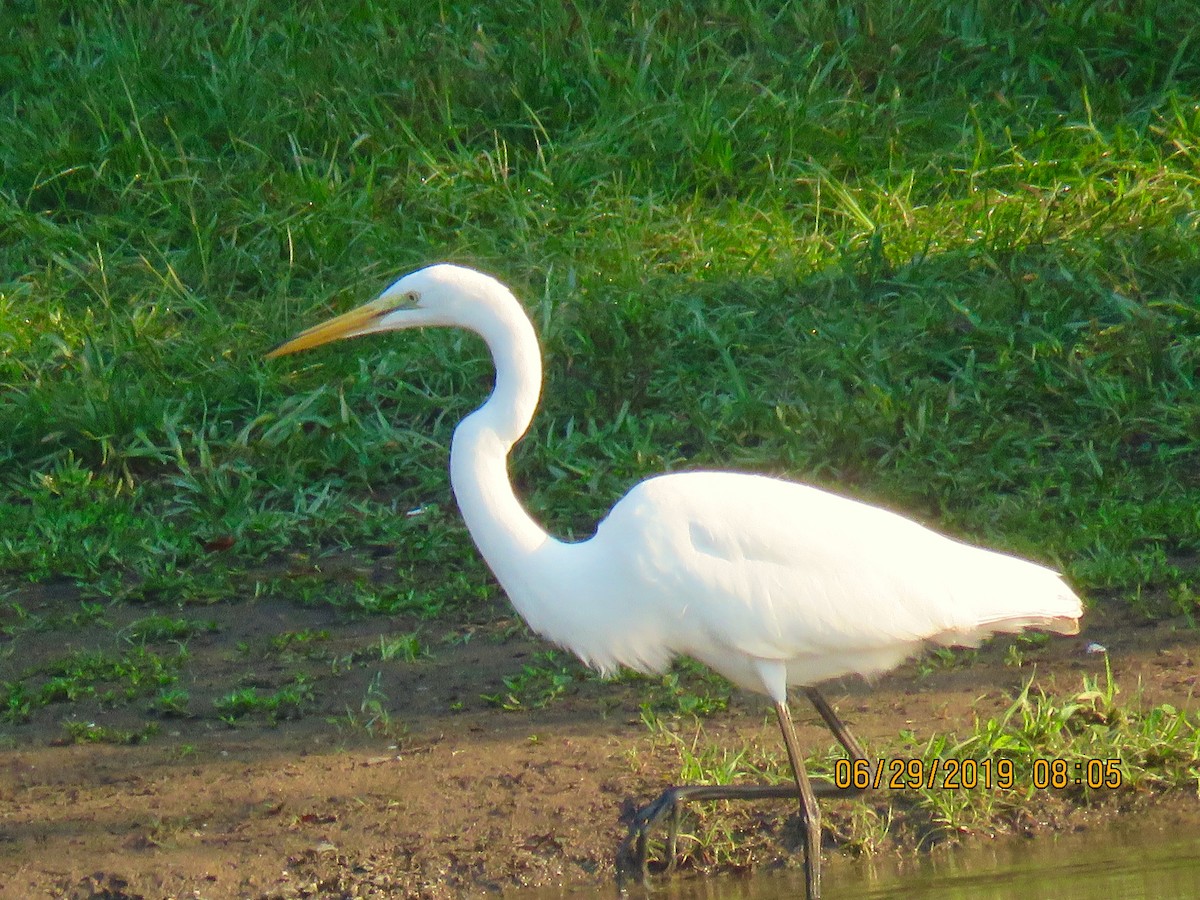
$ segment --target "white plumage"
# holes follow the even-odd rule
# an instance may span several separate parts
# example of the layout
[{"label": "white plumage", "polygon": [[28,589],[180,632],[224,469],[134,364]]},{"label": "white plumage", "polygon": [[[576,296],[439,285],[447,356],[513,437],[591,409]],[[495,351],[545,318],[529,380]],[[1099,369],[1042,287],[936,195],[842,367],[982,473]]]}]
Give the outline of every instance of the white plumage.
[{"label": "white plumage", "polygon": [[[422,326],[460,326],[482,335],[494,358],[497,384],[487,402],[458,425],[451,448],[451,480],[459,506],[476,544],[519,613],[535,631],[604,671],[626,666],[643,671],[661,671],[679,654],[691,655],[746,689],[768,695],[775,703],[797,778],[808,836],[809,895],[819,894],[819,817],[813,800],[805,810],[806,775],[794,749],[786,706],[787,685],[806,685],[849,674],[873,675],[889,669],[928,644],[973,645],[991,634],[1034,627],[1075,634],[1082,604],[1056,573],[1028,561],[959,543],[892,512],[803,485],[756,475],[710,472],[662,475],[640,483],[619,501],[591,539],[571,544],[552,538],[530,517],[512,491],[506,456],[531,423],[543,378],[537,340],[527,316],[512,294],[497,280],[469,269],[442,263],[403,277],[372,302],[307,331],[270,354],[283,355],[343,337]],[[839,736],[853,754],[858,744]]]},{"label": "white plumage", "polygon": [[[591,580],[596,593],[583,589],[596,618],[588,628],[569,621],[548,622],[544,634],[600,667],[659,668],[675,654],[692,655],[744,687],[783,700],[745,664],[757,659],[784,662],[789,685],[807,685],[849,674],[873,675],[885,671],[930,643],[973,646],[989,634],[1034,626],[1069,633],[1076,631],[1080,603],[1055,572],[1018,559],[956,542],[891,512],[806,486],[767,477],[715,472],[663,475],[639,484],[617,504],[591,541],[564,548],[559,567],[572,568],[572,552],[594,554],[600,566],[617,568],[622,577]],[[542,605],[560,606],[550,596],[529,613],[536,617]]]}]

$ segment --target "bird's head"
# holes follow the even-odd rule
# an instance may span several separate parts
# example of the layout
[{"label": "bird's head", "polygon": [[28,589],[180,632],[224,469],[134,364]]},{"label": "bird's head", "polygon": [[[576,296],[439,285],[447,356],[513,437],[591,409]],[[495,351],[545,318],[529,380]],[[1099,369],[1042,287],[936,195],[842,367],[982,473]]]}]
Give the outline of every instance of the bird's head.
[{"label": "bird's head", "polygon": [[372,333],[426,326],[462,326],[470,328],[483,300],[495,296],[498,291],[507,294],[507,290],[493,278],[468,268],[447,264],[436,264],[406,275],[392,284],[377,298],[357,308],[308,329],[268,353],[266,358],[275,358],[319,346],[333,341]]}]

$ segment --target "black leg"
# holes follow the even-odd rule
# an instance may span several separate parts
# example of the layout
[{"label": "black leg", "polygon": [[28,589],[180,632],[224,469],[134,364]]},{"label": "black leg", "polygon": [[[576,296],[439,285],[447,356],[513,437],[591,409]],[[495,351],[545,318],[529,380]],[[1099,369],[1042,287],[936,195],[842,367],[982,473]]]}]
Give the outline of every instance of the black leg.
[{"label": "black leg", "polygon": [[866,755],[858,741],[848,730],[825,699],[815,688],[810,687],[804,689],[805,694],[812,703],[843,747],[852,761],[865,761]]},{"label": "black leg", "polygon": [[[666,859],[660,871],[669,872],[674,870],[679,819],[682,804],[689,801],[718,800],[801,799],[806,845],[806,867],[810,880],[815,876],[819,892],[819,849],[820,845],[819,814],[816,805],[816,798],[852,798],[861,795],[862,789],[838,788],[826,780],[810,781],[804,772],[804,780],[808,782],[811,802],[804,800],[799,776],[794,784],[766,785],[687,785],[668,788],[655,800],[629,816],[629,832],[617,851],[616,864],[618,886],[622,887],[628,879],[645,883],[650,873],[647,846],[648,833],[663,819],[668,819]],[[862,747],[815,688],[807,688],[805,693],[852,760],[866,760]],[[795,761],[800,760],[790,716],[785,705],[782,714],[777,711],[793,772],[803,771],[802,761],[798,769]],[[809,829],[806,809],[816,811],[816,827]],[[816,852],[810,850],[815,840]],[[784,726],[784,714],[789,727]]]},{"label": "black leg", "polygon": [[781,730],[799,793],[801,823],[804,832],[805,846],[805,869],[808,900],[817,900],[820,896],[820,864],[821,838],[820,811],[799,750],[789,709],[786,703],[776,703],[775,706]]}]

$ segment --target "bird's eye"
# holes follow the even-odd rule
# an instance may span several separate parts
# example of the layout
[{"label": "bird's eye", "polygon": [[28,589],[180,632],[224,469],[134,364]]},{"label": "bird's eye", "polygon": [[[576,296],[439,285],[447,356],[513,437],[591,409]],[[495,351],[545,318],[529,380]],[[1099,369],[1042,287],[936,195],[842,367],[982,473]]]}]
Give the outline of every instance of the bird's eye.
[{"label": "bird's eye", "polygon": [[420,296],[416,291],[409,291],[404,295],[402,305],[411,308],[417,306],[419,302]]}]

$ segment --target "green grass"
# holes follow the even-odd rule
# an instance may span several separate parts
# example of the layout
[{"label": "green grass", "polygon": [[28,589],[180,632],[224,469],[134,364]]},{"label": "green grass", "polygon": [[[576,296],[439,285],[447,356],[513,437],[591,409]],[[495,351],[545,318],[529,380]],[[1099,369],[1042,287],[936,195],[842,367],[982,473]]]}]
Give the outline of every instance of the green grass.
[{"label": "green grass", "polygon": [[3,698],[0,702],[0,722],[19,723],[26,721],[33,710],[54,704],[72,704],[82,700],[95,700],[103,707],[119,706],[170,687],[176,683],[179,671],[189,656],[181,645],[168,654],[157,653],[142,646],[135,646],[118,651],[74,650],[40,665],[17,671],[12,679],[0,681]]},{"label": "green grass", "polygon": [[[1006,781],[996,777],[996,790],[983,790],[980,784],[954,786],[954,790],[919,788],[919,805],[933,812],[932,821],[949,833],[971,829],[1020,812],[1039,790],[1048,790],[1081,805],[1098,804],[1117,796],[1179,789],[1193,791],[1200,785],[1200,719],[1167,703],[1149,708],[1137,697],[1118,701],[1119,688],[1108,667],[1104,679],[1085,677],[1080,692],[1058,697],[1033,687],[1031,678],[1003,715],[975,721],[972,734],[957,737],[942,735],[931,738],[914,755],[922,759],[927,773],[933,761],[993,761],[1004,760],[1012,764]],[[1099,765],[1111,761],[1111,769]]]},{"label": "green grass", "polygon": [[272,724],[284,719],[301,718],[313,701],[314,695],[309,679],[297,674],[292,683],[266,694],[254,686],[245,686],[233,690],[213,701],[213,706],[219,718],[227,724],[232,726],[245,717],[255,715],[263,717]]},{"label": "green grass", "polygon": [[[512,469],[533,511],[558,533],[583,537],[630,484],[661,469],[721,466],[798,477],[904,510],[957,534],[1058,564],[1085,594],[1133,604],[1147,616],[1194,616],[1200,537],[1200,214],[1200,31],[1191,2],[960,0],[842,4],[716,0],[694,8],[661,0],[608,9],[523,0],[508,4],[230,3],[99,2],[72,9],[22,0],[4,4],[0,162],[0,569],[5,588],[65,579],[86,603],[205,604],[272,595],[364,613],[478,617],[500,598],[457,516],[444,469],[452,426],[486,394],[490,363],[477,340],[439,332],[339,345],[294,361],[264,362],[263,352],[298,329],[372,295],[401,271],[448,259],[494,271],[525,300],[543,339],[548,379],[543,410]],[[394,560],[394,579],[328,570],[324,560],[348,550],[363,561]],[[0,629],[33,628],[20,597],[7,596]]]},{"label": "green grass", "polygon": [[[0,569],[18,578],[72,577],[95,596],[221,598],[250,563],[293,548],[398,547],[410,566],[403,597],[359,598],[365,609],[452,608],[464,586],[485,581],[447,495],[444,451],[454,420],[480,399],[488,365],[479,345],[445,334],[335,348],[297,364],[263,363],[261,352],[296,329],[377,290],[398,271],[449,258],[496,270],[526,299],[543,334],[549,371],[546,408],[514,469],[532,504],[557,530],[582,535],[633,480],[668,466],[727,465],[804,477],[902,507],[954,530],[1062,564],[1082,588],[1157,599],[1195,577],[1198,410],[1197,55],[1185,4],[966,3],[831,5],[710,4],[702,13],[651,2],[620,15],[532,3],[395,13],[372,3],[261,8],[100,3],[59,17],[38,3],[9,4],[0,20],[12,44],[0,197],[0,460],[4,460]],[[469,574],[448,598],[430,574],[451,559]]]},{"label": "green grass", "polygon": [[380,687],[382,672],[377,672],[368,685],[357,712],[347,706],[345,716],[329,719],[329,723],[349,731],[360,731],[375,737],[383,737],[399,741],[405,733],[404,726],[393,718],[391,710],[393,706],[389,698]]},{"label": "green grass", "polygon": [[90,722],[72,721],[64,722],[63,726],[68,742],[77,744],[96,743],[105,743],[126,745],[143,743],[158,734],[160,729],[157,724],[151,723],[137,730],[119,729]]},{"label": "green grass", "polygon": [[528,708],[542,708],[563,696],[572,689],[578,680],[587,677],[587,673],[571,660],[565,660],[560,652],[551,650],[537,654],[533,663],[524,665],[519,673],[503,677],[504,691],[480,696],[487,704],[511,711]]},{"label": "green grass", "polygon": [[183,641],[199,633],[210,633],[218,630],[217,623],[210,621],[200,621],[182,618],[175,618],[158,614],[153,614],[134,621],[125,629],[125,633],[130,640],[136,642],[146,642]]}]

